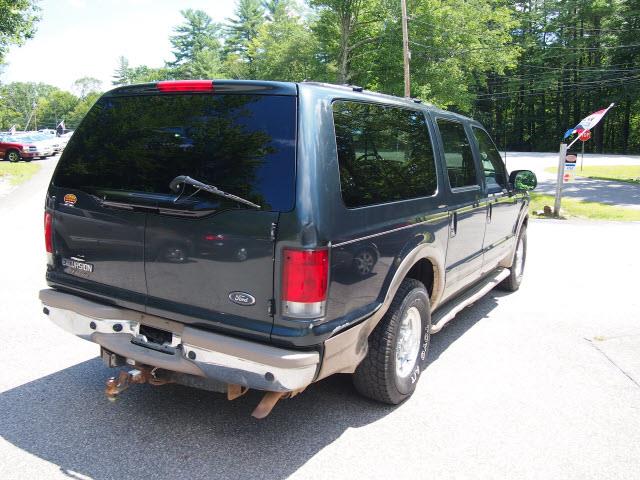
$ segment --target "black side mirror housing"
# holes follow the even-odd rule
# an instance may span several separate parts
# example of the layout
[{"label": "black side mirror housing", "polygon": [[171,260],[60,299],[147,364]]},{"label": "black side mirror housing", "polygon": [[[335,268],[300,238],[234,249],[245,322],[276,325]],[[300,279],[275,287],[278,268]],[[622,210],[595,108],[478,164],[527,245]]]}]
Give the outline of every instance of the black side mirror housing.
[{"label": "black side mirror housing", "polygon": [[515,170],[510,173],[509,178],[509,184],[513,186],[513,190],[517,192],[530,191],[534,190],[537,186],[537,180],[536,176],[532,171],[528,170]]}]

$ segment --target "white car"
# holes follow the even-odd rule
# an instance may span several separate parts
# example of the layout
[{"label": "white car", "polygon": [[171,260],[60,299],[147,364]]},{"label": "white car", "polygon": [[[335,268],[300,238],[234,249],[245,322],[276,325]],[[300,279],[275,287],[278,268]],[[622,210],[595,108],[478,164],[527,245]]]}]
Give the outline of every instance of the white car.
[{"label": "white car", "polygon": [[37,146],[37,156],[42,158],[54,155],[56,154],[55,148],[59,148],[59,144],[56,140],[56,137],[51,138],[50,134],[45,134],[38,132],[27,132],[14,135],[14,138],[29,142],[31,144]]}]

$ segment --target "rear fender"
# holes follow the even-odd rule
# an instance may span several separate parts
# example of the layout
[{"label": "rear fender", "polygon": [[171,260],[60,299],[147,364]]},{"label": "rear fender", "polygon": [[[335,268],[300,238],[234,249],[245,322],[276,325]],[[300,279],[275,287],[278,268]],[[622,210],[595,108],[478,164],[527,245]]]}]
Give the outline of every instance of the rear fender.
[{"label": "rear fender", "polygon": [[384,283],[386,292],[383,302],[373,315],[361,323],[328,339],[325,343],[324,355],[322,365],[316,381],[336,373],[353,373],[368,351],[368,337],[387,312],[403,280],[414,265],[422,259],[428,259],[432,264],[434,269],[433,288],[431,296],[431,311],[437,306],[443,294],[445,277],[444,264],[444,249],[439,245],[431,243],[429,244],[421,244],[412,249],[398,264],[397,268],[390,273],[388,282]]}]

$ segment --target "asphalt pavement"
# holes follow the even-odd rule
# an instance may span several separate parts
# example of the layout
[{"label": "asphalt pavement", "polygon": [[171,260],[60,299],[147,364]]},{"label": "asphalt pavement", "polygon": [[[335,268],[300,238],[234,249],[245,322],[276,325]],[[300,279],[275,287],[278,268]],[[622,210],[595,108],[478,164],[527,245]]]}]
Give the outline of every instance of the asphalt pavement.
[{"label": "asphalt pavement", "polygon": [[[562,197],[584,201],[597,202],[629,208],[640,209],[640,185],[620,182],[586,178],[577,176],[574,180],[563,185]],[[552,153],[538,153],[508,152],[506,157],[509,170],[522,169],[529,169],[535,172],[538,179],[538,187],[535,192],[551,195],[555,195],[556,187],[556,174],[544,171],[550,167],[558,167],[558,154]],[[583,166],[608,165],[640,165],[640,156],[585,154]],[[574,173],[579,176],[581,161],[578,154],[578,165]]]},{"label": "asphalt pavement", "polygon": [[124,479],[155,478],[386,479],[390,478],[481,479],[638,479],[640,470],[640,298],[638,287],[640,223],[582,222],[531,220],[529,231],[529,254],[522,288],[514,294],[494,291],[463,312],[432,340],[429,365],[413,397],[398,407],[380,405],[358,397],[346,375],[336,376],[314,385],[295,398],[281,402],[264,421],[249,416],[260,396],[253,392],[231,403],[218,394],[174,386],[135,386],[113,405],[103,395],[105,379],[112,373],[97,359],[98,346],[73,337],[52,325],[41,312],[36,292],[44,286],[43,198],[54,163],[46,159],[43,170],[33,179],[0,199],[0,324],[2,328],[0,390],[0,478]]}]

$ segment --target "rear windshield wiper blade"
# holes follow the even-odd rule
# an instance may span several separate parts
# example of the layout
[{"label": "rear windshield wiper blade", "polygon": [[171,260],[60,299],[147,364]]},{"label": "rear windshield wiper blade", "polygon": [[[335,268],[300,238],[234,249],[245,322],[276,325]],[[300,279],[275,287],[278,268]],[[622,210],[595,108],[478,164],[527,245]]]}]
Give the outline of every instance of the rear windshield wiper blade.
[{"label": "rear windshield wiper blade", "polygon": [[203,183],[188,176],[179,175],[170,182],[169,187],[174,193],[179,193],[181,184],[192,186],[198,190],[202,190],[213,194],[219,196],[250,206],[257,209],[261,209],[262,207],[250,201],[232,194],[223,191],[214,186]]}]

